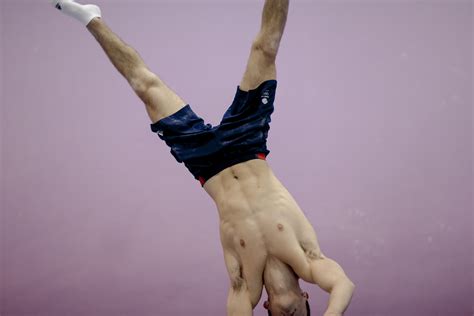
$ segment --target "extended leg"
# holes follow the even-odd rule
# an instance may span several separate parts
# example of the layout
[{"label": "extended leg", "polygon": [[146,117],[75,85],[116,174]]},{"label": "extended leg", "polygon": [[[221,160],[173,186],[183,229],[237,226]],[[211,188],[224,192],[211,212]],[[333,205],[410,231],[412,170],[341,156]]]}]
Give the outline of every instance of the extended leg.
[{"label": "extended leg", "polygon": [[261,28],[252,45],[250,55],[248,60],[247,67],[240,85],[241,90],[246,91],[258,87],[262,82],[267,80],[276,79],[276,67],[275,63],[280,43],[284,30],[288,12],[289,0],[266,0],[264,6],[262,14]]},{"label": "extended leg", "polygon": [[101,18],[101,11],[99,7],[95,5],[83,5],[72,0],[51,0],[52,5],[59,10],[83,23],[93,35],[102,47],[113,64],[129,83],[133,89],[145,104],[149,116],[153,123],[163,118],[176,112],[184,106],[185,102],[170,89],[166,86],[162,80],[148,69],[144,62],[136,51],[125,43],[114,33],[110,29]]},{"label": "extended leg", "polygon": [[144,103],[148,114],[153,123],[163,118],[176,112],[184,106],[185,102],[177,95],[156,75],[149,70],[137,52],[125,43],[114,33],[109,28],[102,19],[94,18],[87,26],[88,29],[100,44],[112,63],[116,68],[125,78],[129,83],[132,88]]}]

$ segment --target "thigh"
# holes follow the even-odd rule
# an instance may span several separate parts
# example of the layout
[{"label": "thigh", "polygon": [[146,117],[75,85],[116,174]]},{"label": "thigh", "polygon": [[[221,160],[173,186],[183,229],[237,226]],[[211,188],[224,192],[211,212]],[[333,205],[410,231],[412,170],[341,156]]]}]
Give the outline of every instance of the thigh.
[{"label": "thigh", "polygon": [[240,90],[245,91],[251,90],[256,88],[263,82],[267,80],[272,80],[276,79],[276,72],[275,55],[269,54],[260,48],[258,44],[253,44],[251,50],[249,58],[247,64],[246,69],[240,84]]},{"label": "thigh", "polygon": [[147,101],[145,104],[148,115],[153,123],[178,111],[186,105],[185,101],[180,97],[164,83],[158,85],[150,88],[147,92]]},{"label": "thigh", "polygon": [[148,69],[143,67],[135,71],[129,82],[136,93],[145,104],[148,115],[153,123],[176,112],[186,105],[183,99],[180,97],[170,88],[155,74]]}]

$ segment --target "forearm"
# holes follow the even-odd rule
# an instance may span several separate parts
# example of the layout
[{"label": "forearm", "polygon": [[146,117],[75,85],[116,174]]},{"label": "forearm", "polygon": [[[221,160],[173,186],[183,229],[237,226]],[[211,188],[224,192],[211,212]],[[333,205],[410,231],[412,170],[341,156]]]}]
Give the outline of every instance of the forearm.
[{"label": "forearm", "polygon": [[328,303],[328,307],[324,315],[325,316],[338,316],[342,315],[347,308],[350,303],[355,286],[351,281],[347,280],[342,280],[336,283],[332,288],[330,292],[330,295]]}]

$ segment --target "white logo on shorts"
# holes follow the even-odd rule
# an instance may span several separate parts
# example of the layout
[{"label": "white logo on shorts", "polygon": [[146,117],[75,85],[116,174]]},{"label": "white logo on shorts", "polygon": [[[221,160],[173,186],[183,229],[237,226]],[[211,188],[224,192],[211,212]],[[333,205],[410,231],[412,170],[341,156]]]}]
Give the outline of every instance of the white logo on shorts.
[{"label": "white logo on shorts", "polygon": [[158,131],[158,135],[163,136],[163,132],[164,131],[160,130]]},{"label": "white logo on shorts", "polygon": [[270,94],[268,90],[265,90],[262,95],[261,98],[262,98],[262,102],[263,104],[267,104],[268,103],[268,99],[270,96]]}]

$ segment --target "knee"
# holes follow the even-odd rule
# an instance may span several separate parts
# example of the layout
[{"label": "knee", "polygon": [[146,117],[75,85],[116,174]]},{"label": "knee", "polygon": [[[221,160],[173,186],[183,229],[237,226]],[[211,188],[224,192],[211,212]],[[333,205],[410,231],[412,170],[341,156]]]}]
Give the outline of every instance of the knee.
[{"label": "knee", "polygon": [[141,68],[143,69],[138,69],[133,72],[128,79],[130,85],[139,97],[145,98],[149,90],[154,87],[159,87],[161,83],[160,79],[153,73],[145,68]]},{"label": "knee", "polygon": [[274,60],[276,58],[278,51],[280,41],[281,37],[279,34],[261,34],[257,36],[252,45],[252,49],[256,51],[258,51],[262,53],[267,57]]}]

